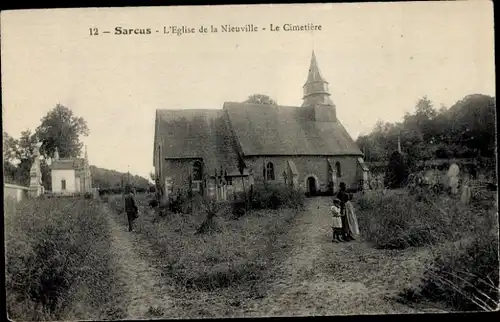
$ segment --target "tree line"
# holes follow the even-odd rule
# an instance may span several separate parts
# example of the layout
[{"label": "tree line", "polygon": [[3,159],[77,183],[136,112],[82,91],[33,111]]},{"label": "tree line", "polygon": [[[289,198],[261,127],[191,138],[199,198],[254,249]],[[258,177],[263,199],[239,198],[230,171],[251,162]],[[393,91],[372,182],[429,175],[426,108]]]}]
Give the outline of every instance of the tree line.
[{"label": "tree line", "polygon": [[398,137],[400,142],[401,151],[405,157],[410,167],[415,165],[419,161],[435,159],[466,158],[468,159],[491,160],[495,158],[496,137],[495,132],[496,98],[478,93],[466,96],[449,108],[442,105],[438,110],[426,96],[417,101],[414,113],[407,113],[401,122],[390,123],[378,121],[370,134],[359,136],[356,142],[365,155],[365,161],[370,162],[382,161],[387,162],[394,151],[398,150]]},{"label": "tree line", "polygon": [[[28,129],[22,132],[19,138],[15,138],[3,131],[3,150],[4,182],[28,186],[30,179],[30,171],[34,157],[34,149],[37,142],[41,142],[40,153],[42,157],[40,162],[42,177],[42,184],[46,190],[51,190],[51,175],[48,160],[54,157],[54,153],[57,146],[59,158],[76,158],[81,155],[83,147],[80,137],[89,135],[89,129],[85,120],[81,117],[76,116],[70,108],[58,104],[42,118],[39,126],[34,130]],[[137,187],[147,189],[149,185],[148,179],[133,175],[128,176],[127,174],[91,166],[92,179],[94,187],[113,188],[118,188],[124,179]]]}]

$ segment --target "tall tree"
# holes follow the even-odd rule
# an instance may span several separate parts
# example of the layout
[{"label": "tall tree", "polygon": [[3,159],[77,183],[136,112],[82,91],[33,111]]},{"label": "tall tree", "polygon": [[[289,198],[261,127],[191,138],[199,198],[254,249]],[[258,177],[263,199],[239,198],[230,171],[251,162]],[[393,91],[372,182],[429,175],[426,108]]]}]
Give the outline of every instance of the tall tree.
[{"label": "tall tree", "polygon": [[3,132],[3,155],[4,159],[3,160],[4,180],[8,183],[16,183],[16,174],[17,168],[14,164],[16,157],[16,153],[18,145],[18,141],[5,132]]},{"label": "tall tree", "polygon": [[244,103],[264,104],[265,105],[277,105],[277,102],[268,96],[263,94],[254,94],[248,97],[248,98]]},{"label": "tall tree", "polygon": [[52,157],[57,146],[60,157],[67,158],[77,157],[80,155],[83,145],[80,141],[80,136],[87,136],[89,132],[86,121],[81,117],[75,116],[72,110],[58,103],[55,108],[48,112],[46,116],[41,120],[41,124],[36,130],[37,137],[42,143],[40,151],[45,157]]},{"label": "tall tree", "polygon": [[3,132],[3,152],[4,162],[8,162],[13,163],[13,162],[16,158],[16,153],[18,146],[19,142],[8,134],[9,133]]},{"label": "tall tree", "polygon": [[35,135],[29,129],[22,132],[19,140],[18,141],[17,148],[15,152],[16,157],[20,162],[17,166],[15,177],[16,183],[23,185],[28,185],[30,180],[30,171],[33,161],[35,144],[37,143],[37,139]]}]

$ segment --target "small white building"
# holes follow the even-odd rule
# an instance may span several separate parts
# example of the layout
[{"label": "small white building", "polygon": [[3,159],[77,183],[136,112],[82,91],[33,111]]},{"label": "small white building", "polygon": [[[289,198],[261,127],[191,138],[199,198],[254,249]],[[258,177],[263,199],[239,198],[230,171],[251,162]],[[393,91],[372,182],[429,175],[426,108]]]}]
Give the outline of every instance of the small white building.
[{"label": "small white building", "polygon": [[57,149],[54,154],[54,159],[51,164],[52,193],[56,195],[69,195],[89,193],[93,193],[92,184],[92,180],[89,162],[87,152],[85,149],[85,158],[60,159]]}]

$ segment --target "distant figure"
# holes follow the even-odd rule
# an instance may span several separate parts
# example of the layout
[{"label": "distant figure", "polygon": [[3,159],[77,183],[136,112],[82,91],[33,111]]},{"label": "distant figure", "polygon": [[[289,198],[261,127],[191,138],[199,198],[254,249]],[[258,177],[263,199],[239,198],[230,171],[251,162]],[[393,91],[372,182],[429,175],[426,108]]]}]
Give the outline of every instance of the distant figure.
[{"label": "distant figure", "polygon": [[333,236],[332,241],[335,242],[341,242],[343,241],[342,234],[343,236],[343,231],[341,217],[342,216],[341,211],[341,202],[338,198],[334,198],[333,202],[333,206],[331,208],[332,215],[333,219],[332,224]]},{"label": "distant figure", "polygon": [[132,231],[133,227],[133,222],[138,216],[138,208],[136,204],[135,198],[134,196],[135,192],[133,188],[131,188],[125,198],[125,212],[126,210],[129,226],[129,231]]}]

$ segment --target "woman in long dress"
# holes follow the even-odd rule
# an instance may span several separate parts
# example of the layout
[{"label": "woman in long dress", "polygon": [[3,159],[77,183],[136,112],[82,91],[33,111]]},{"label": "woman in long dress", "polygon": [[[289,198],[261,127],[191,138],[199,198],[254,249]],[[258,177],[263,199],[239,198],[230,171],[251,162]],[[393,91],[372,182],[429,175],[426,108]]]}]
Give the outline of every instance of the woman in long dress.
[{"label": "woman in long dress", "polygon": [[348,226],[348,233],[350,238],[354,240],[359,236],[359,227],[356,215],[355,216],[354,208],[349,200],[346,204],[346,214]]},{"label": "woman in long dress", "polygon": [[350,201],[352,199],[352,195],[346,191],[346,186],[344,182],[340,182],[340,190],[336,196],[341,202],[341,209],[343,216],[342,217],[342,223],[344,234],[344,241],[354,240],[358,237],[359,233],[359,228],[357,218],[354,212],[354,209]]}]

